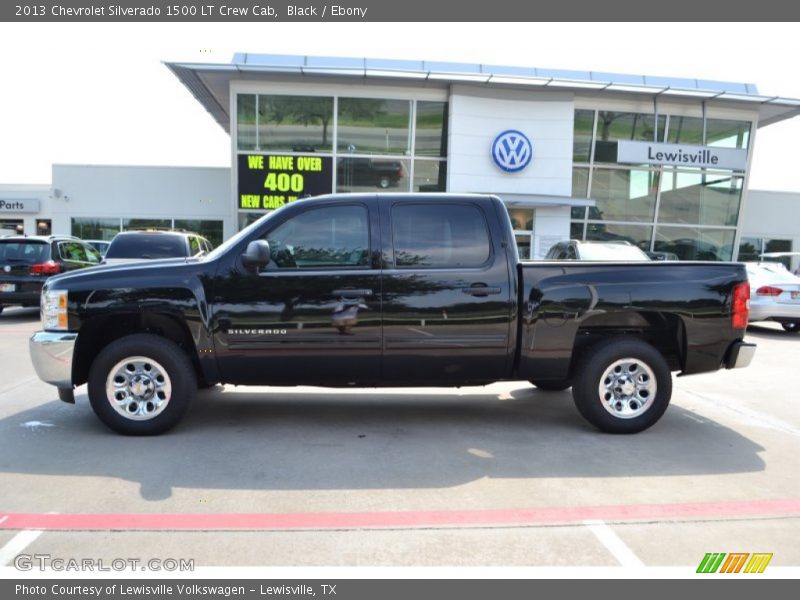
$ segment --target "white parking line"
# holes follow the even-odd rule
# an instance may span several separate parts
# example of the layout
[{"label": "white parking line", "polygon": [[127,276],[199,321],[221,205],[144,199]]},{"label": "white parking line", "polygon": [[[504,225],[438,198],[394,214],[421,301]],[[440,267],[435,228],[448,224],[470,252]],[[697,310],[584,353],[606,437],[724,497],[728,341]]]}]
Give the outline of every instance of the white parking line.
[{"label": "white parking line", "polygon": [[38,538],[44,532],[41,530],[22,530],[0,549],[0,566],[6,566],[12,562],[14,558]]},{"label": "white parking line", "polygon": [[611,553],[623,567],[644,567],[645,565],[621,539],[601,520],[587,520],[583,522],[597,538]]}]

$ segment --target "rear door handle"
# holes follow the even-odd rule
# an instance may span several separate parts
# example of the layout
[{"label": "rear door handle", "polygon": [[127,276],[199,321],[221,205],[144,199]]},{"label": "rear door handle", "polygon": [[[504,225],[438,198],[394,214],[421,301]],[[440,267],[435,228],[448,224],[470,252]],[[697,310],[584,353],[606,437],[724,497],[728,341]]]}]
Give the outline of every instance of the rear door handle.
[{"label": "rear door handle", "polygon": [[501,293],[501,287],[490,287],[483,284],[479,283],[473,285],[469,287],[462,288],[463,293],[475,296],[481,296],[496,295]]},{"label": "rear door handle", "polygon": [[334,290],[332,293],[333,296],[345,298],[358,298],[367,296],[371,296],[374,292],[370,289],[342,289],[338,290]]}]

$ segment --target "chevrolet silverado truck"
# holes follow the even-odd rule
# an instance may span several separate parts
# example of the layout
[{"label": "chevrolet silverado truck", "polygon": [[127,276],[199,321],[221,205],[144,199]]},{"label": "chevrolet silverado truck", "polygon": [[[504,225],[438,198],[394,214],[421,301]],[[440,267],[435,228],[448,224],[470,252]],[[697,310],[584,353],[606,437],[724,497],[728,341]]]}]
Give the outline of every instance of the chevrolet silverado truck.
[{"label": "chevrolet silverado truck", "polygon": [[749,365],[756,346],[743,340],[748,318],[749,286],[743,264],[715,262],[520,262],[507,210],[495,196],[436,194],[336,194],[296,201],[261,218],[205,256],[88,269],[50,278],[42,291],[41,313],[43,330],[35,333],[28,344],[39,378],[57,387],[60,400],[74,403],[74,387],[87,383],[89,402],[99,419],[116,432],[131,435],[157,435],[178,424],[199,388],[217,384],[353,386],[468,386],[504,380],[526,380],[544,391],[571,389],[577,409],[591,424],[608,433],[640,432],[658,421],[671,401],[672,371],[687,375]]}]

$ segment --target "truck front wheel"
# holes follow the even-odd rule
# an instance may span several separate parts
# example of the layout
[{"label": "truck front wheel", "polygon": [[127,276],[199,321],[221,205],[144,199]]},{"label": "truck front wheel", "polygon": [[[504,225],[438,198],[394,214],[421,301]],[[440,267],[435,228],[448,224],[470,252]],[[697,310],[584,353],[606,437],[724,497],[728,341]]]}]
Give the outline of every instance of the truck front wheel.
[{"label": "truck front wheel", "polygon": [[661,353],[652,346],[640,340],[616,338],[602,342],[590,348],[578,363],[573,380],[573,399],[581,415],[600,430],[610,433],[634,433],[647,429],[658,421],[667,409],[671,398],[672,383],[670,370]]},{"label": "truck front wheel", "polygon": [[95,413],[102,422],[114,431],[127,435],[156,435],[167,431],[176,425],[188,408],[196,392],[197,386],[192,365],[183,350],[172,341],[152,334],[134,334],[114,341],[101,351],[91,367],[88,379],[88,392],[91,405]]}]

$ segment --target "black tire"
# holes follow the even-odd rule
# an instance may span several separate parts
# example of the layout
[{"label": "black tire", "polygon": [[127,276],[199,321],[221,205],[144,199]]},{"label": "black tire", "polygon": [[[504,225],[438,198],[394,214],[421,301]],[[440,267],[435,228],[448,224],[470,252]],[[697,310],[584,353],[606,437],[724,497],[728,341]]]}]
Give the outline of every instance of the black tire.
[{"label": "black tire", "polygon": [[378,180],[378,187],[382,189],[386,189],[390,187],[391,183],[391,180],[387,177],[380,177]]},{"label": "black tire", "polygon": [[537,381],[531,380],[530,383],[542,391],[562,391],[568,389],[572,384],[569,380],[545,380]]},{"label": "black tire", "polygon": [[[127,435],[156,435],[166,432],[178,423],[187,410],[196,393],[197,385],[194,369],[185,352],[175,343],[165,338],[150,334],[133,334],[114,341],[101,351],[91,366],[88,379],[88,390],[90,403],[95,413],[102,422],[116,432]],[[119,402],[107,392],[107,383],[110,391],[118,390],[114,393],[122,398]]]},{"label": "black tire", "polygon": [[784,330],[788,332],[794,333],[800,331],[800,321],[794,321],[790,322],[782,322],[781,325]]},{"label": "black tire", "polygon": [[[643,341],[634,339],[614,338],[599,343],[591,347],[578,362],[573,380],[573,398],[577,408],[583,417],[600,430],[609,433],[636,433],[649,428],[659,420],[666,410],[671,399],[672,387],[671,373],[665,360],[658,350]],[[606,391],[601,394],[601,384]]]},{"label": "black tire", "polygon": [[2,305],[0,305],[0,313],[1,315],[5,307]]}]

